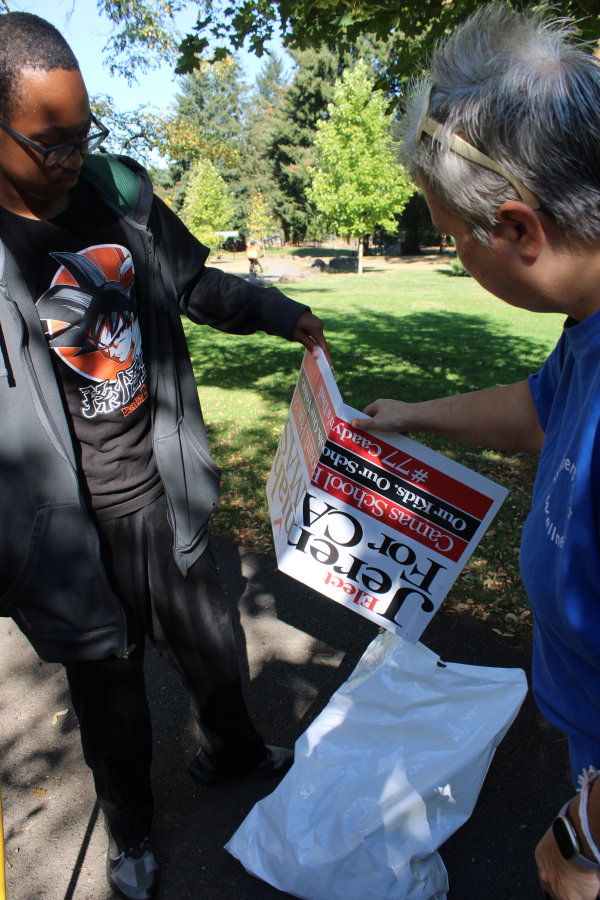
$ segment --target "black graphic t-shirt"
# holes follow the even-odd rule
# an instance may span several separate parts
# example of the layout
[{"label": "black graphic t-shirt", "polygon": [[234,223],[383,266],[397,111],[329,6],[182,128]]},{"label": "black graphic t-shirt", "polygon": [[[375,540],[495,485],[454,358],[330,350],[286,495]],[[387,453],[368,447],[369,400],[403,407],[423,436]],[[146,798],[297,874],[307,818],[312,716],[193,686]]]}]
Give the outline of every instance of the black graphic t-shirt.
[{"label": "black graphic t-shirt", "polygon": [[70,417],[86,491],[99,519],[114,518],[141,509],[161,493],[162,487],[152,452],[149,397],[132,257],[117,219],[83,177],[73,192],[69,209],[51,220],[39,221],[18,216],[0,207],[0,237],[15,258],[31,292],[49,344],[54,365]]}]

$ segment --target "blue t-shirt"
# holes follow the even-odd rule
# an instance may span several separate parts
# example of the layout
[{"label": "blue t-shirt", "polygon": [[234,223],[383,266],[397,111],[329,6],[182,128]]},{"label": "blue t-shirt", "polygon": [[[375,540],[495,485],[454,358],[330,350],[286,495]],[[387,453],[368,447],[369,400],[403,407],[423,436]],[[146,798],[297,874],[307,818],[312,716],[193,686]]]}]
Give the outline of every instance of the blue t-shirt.
[{"label": "blue t-shirt", "polygon": [[600,767],[600,435],[600,311],[583,321],[565,328],[559,342],[539,373],[530,377],[530,389],[545,439],[534,489],[532,508],[523,531],[521,554],[521,572],[535,618],[535,633],[533,663],[533,687],[538,704],[546,719],[586,746],[597,745],[599,754],[594,764]]}]

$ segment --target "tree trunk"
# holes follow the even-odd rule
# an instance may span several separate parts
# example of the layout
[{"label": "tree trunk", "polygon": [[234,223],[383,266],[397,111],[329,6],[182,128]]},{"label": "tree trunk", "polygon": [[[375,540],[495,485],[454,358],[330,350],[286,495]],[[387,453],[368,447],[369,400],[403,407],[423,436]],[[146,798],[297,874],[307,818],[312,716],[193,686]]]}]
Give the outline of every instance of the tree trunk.
[{"label": "tree trunk", "polygon": [[357,274],[362,276],[363,272],[363,239],[364,235],[361,233],[358,238],[358,267]]},{"label": "tree trunk", "polygon": [[334,250],[337,250],[337,232],[334,232]]},{"label": "tree trunk", "polygon": [[420,255],[420,239],[418,227],[416,225],[406,229],[405,236],[405,243],[403,251],[403,255],[411,256]]},{"label": "tree trunk", "polygon": [[419,214],[419,194],[414,194],[409,200],[403,212],[401,222],[405,232],[405,239],[403,251],[403,255],[420,255]]}]

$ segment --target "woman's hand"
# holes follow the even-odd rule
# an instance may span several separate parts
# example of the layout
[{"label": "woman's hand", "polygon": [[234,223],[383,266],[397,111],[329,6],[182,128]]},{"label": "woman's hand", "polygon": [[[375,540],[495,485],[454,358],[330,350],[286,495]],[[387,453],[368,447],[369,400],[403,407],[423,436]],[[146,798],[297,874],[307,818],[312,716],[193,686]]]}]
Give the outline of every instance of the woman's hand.
[{"label": "woman's hand", "polygon": [[352,420],[353,427],[368,431],[396,432],[404,434],[418,431],[419,427],[415,414],[417,404],[411,404],[389,399],[380,399],[371,404],[364,409],[364,413],[373,418],[367,419],[356,418]]},{"label": "woman's hand", "polygon": [[588,871],[565,859],[560,852],[553,833],[550,827],[537,846],[535,855],[541,887],[555,900],[596,900],[600,889],[600,882],[596,874]]},{"label": "woman's hand", "polygon": [[407,433],[432,432],[451,439],[499,450],[540,452],[544,437],[540,427],[528,382],[524,381],[515,384],[460,394],[423,402],[413,403],[387,399],[379,399],[365,408],[364,413],[373,417],[369,420],[354,418],[352,425],[368,431]]}]

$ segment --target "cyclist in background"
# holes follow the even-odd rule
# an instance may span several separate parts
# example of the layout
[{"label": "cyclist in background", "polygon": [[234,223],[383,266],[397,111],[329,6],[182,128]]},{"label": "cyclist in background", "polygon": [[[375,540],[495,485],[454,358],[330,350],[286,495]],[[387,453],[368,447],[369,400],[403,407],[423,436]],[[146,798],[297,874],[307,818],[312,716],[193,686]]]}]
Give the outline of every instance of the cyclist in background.
[{"label": "cyclist in background", "polygon": [[250,241],[247,246],[246,251],[246,256],[250,263],[250,275],[255,277],[259,274],[262,274],[263,270],[262,266],[258,260],[265,255],[258,243],[254,241]]}]

